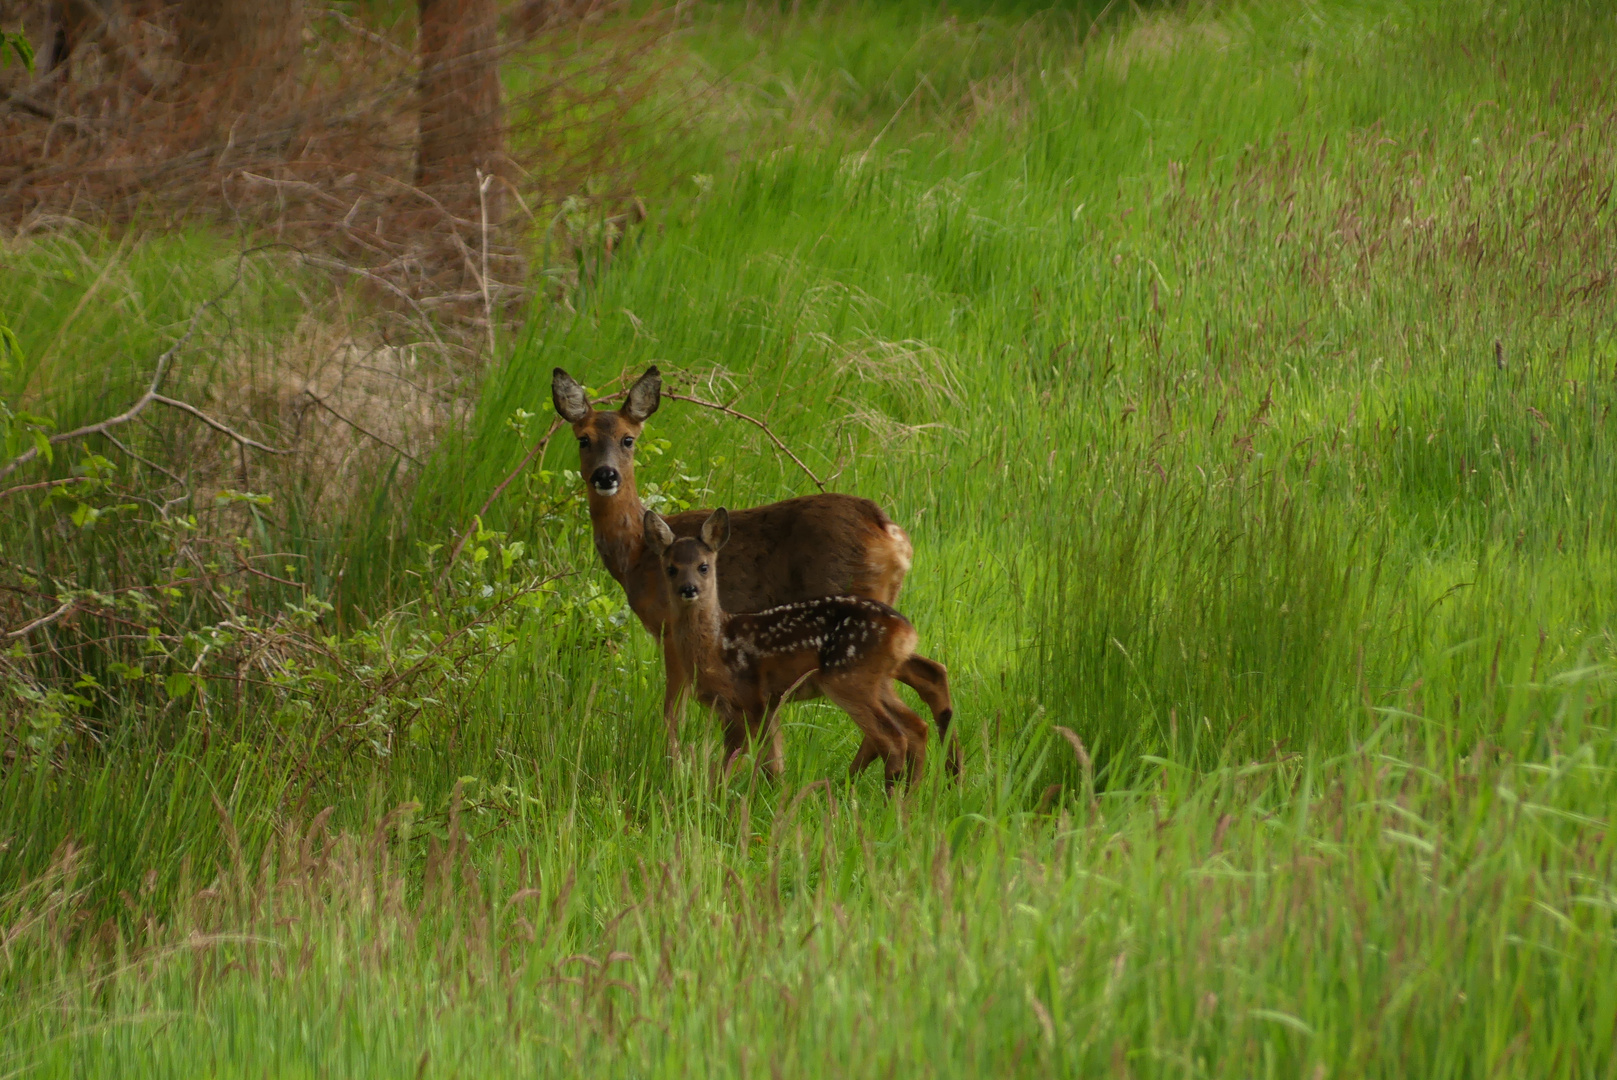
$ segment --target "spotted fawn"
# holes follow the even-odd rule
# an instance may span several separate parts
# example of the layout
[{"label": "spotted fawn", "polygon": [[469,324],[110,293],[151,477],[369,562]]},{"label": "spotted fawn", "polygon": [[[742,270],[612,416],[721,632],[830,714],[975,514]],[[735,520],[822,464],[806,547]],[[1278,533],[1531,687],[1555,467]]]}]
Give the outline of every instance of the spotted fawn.
[{"label": "spotted fawn", "polygon": [[[717,710],[723,721],[727,761],[733,760],[749,738],[758,738],[768,717],[796,687],[823,694],[850,715],[866,737],[849,769],[855,776],[878,757],[882,759],[889,788],[901,778],[913,784],[924,763],[927,733],[924,721],[895,695],[893,679],[914,653],[918,634],[906,618],[881,601],[855,596],[827,596],[743,614],[726,613],[720,602],[718,558],[730,535],[729,513],[721,507],[708,517],[695,537],[677,538],[666,522],[652,510],[644,514],[644,533],[661,566],[666,598],[672,611],[671,641],[682,662],[692,674],[697,700]],[[779,773],[779,741],[766,750],[771,771]]]}]

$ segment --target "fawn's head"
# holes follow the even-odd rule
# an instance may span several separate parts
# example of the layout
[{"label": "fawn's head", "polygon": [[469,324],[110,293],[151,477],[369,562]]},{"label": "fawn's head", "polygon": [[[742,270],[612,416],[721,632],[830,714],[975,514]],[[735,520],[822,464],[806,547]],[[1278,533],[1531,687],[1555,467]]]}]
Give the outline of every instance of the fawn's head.
[{"label": "fawn's head", "polygon": [[615,496],[626,479],[633,481],[633,447],[646,420],[656,411],[660,398],[661,382],[660,371],[653,365],[633,384],[622,407],[612,411],[593,409],[584,388],[561,368],[554,369],[552,386],[553,402],[557,413],[571,424],[580,451],[580,472],[593,492],[604,497]]},{"label": "fawn's head", "polygon": [[660,562],[671,599],[680,605],[717,604],[717,555],[730,536],[727,510],[721,507],[715,510],[703,524],[699,537],[676,538],[667,524],[655,511],[646,511],[644,525],[647,546]]}]

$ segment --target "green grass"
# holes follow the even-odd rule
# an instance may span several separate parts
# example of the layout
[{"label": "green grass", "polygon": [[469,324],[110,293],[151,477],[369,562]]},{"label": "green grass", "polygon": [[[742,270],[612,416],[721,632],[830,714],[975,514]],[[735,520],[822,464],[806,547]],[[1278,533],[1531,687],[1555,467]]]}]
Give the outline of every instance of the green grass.
[{"label": "green grass", "polygon": [[[527,449],[508,422],[520,408],[547,417],[553,365],[596,385],[651,364],[760,416],[832,487],[877,498],[913,535],[917,562],[899,603],[952,674],[968,771],[958,787],[931,772],[908,800],[840,779],[857,731],[824,704],[788,710],[786,779],[713,788],[663,757],[658,660],[634,624],[533,621],[486,675],[428,712],[418,737],[309,777],[249,708],[210,727],[129,723],[58,771],[10,766],[0,785],[0,1075],[974,1075],[1600,1077],[1617,1076],[1617,619],[1610,266],[1615,256],[1611,71],[1617,26],[1599,4],[1385,3],[1034,13],[1010,6],[803,5],[795,19],[733,5],[707,8],[673,47],[709,89],[683,161],[712,184],[674,183],[605,272],[539,307],[485,384],[467,436],[445,442],[401,511],[409,541],[456,532]],[[640,463],[648,478],[739,507],[815,489],[756,429],[669,401],[647,428],[672,449]],[[518,485],[489,520],[604,590],[576,504],[561,532],[542,532]],[[396,541],[305,537],[390,570],[380,592],[407,598]],[[9,321],[38,352],[77,293]],[[153,333],[135,324],[124,349],[147,356]],[[540,464],[554,472],[577,463],[561,444]]]}]

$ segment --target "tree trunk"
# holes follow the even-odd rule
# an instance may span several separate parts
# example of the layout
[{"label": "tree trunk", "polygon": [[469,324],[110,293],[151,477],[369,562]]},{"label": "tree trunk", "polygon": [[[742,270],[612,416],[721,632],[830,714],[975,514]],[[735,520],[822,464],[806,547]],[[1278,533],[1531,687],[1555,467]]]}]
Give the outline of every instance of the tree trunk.
[{"label": "tree trunk", "polygon": [[[501,175],[505,170],[505,136],[498,68],[499,40],[497,0],[418,0],[420,72],[420,125],[416,182],[455,214],[476,220],[480,212],[476,174]],[[499,184],[492,184],[487,193],[490,218],[497,218]]]},{"label": "tree trunk", "polygon": [[213,102],[248,109],[265,104],[280,90],[289,86],[298,71],[304,23],[303,0],[180,0],[176,14],[180,58],[185,65],[187,81]]}]

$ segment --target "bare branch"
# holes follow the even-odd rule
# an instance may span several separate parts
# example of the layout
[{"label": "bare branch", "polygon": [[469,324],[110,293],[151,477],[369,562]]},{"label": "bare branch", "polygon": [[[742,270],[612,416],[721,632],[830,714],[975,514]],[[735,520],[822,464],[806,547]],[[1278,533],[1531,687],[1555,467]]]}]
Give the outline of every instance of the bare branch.
[{"label": "bare branch", "polygon": [[161,466],[139,454],[109,432],[102,432],[104,437],[127,456],[144,465],[171,478],[175,482],[184,486],[185,482],[179,475]]},{"label": "bare branch", "polygon": [[[170,360],[192,337],[202,312],[215,301],[208,301],[196,309],[185,334],[168,350],[159,357],[152,381],[146,393],[130,408],[111,418],[50,437],[49,444],[54,445],[93,434],[104,434],[107,429],[127,423],[137,417],[153,399],[165,378]],[[31,447],[0,468],[0,479],[38,456],[38,447]]]},{"label": "bare branch", "polygon": [[56,487],[80,482],[86,478],[74,476],[47,481],[14,486],[10,488],[0,489],[0,499],[30,491]]},{"label": "bare branch", "polygon": [[368,430],[339,412],[311,390],[305,389],[304,393],[313,401],[341,421],[360,433],[403,456],[419,466],[421,462],[413,455],[378,435]]},{"label": "bare branch", "polygon": [[161,394],[150,394],[151,400],[185,412],[240,444],[274,455],[284,455],[294,453],[289,449],[280,449],[268,446],[239,433],[190,404]]},{"label": "bare branch", "polygon": [[334,259],[312,254],[299,250],[304,262],[327,269],[338,270],[366,278],[374,281],[401,299],[413,309],[436,345],[442,350],[448,350],[419,303],[407,292],[385,277],[372,271]]},{"label": "bare branch", "polygon": [[307,585],[260,570],[252,566],[238,549],[234,554],[241,570],[257,576],[280,584],[307,591]]},{"label": "bare branch", "polygon": [[452,549],[440,575],[440,580],[454,564],[476,527],[476,521],[482,518],[494,502],[514,479],[525,471],[536,457],[542,453],[555,433],[563,426],[564,421],[558,416],[552,422],[546,432],[535,444],[519,465],[504,478],[485,501],[474,520],[474,524],[459,537]]},{"label": "bare branch", "polygon": [[673,400],[686,402],[717,411],[749,423],[762,430],[775,445],[801,468],[823,493],[827,490],[825,483],[777,436],[766,422],[739,411],[730,406],[712,402],[692,396],[681,394],[664,389],[660,396]]},{"label": "bare branch", "polygon": [[241,169],[237,174],[249,181],[262,184],[306,192],[330,205],[340,208],[345,204],[341,201],[316,185],[305,181],[278,179],[264,176]]},{"label": "bare branch", "polygon": [[[195,309],[185,332],[169,349],[159,356],[148,390],[124,412],[101,421],[52,436],[47,440],[51,446],[92,435],[106,435],[110,429],[133,421],[154,401],[186,412],[238,442],[272,454],[282,454],[291,452],[273,448],[241,435],[189,404],[160,394],[173,359],[193,337],[203,313],[223,300],[240,281],[242,269],[248,251],[243,251],[238,259],[236,274],[230,284],[218,295],[204,302]],[[38,446],[33,446],[0,467],[0,478],[4,478],[38,456]]]},{"label": "bare branch", "polygon": [[14,640],[25,636],[35,630],[56,621],[74,609],[78,603],[78,599],[73,599],[64,603],[51,613],[36,619],[15,630],[6,632],[3,637],[7,640]]},{"label": "bare branch", "polygon": [[327,8],[323,14],[339,23],[348,32],[383,47],[397,57],[413,65],[417,59],[409,51],[365,27],[341,11]]}]

